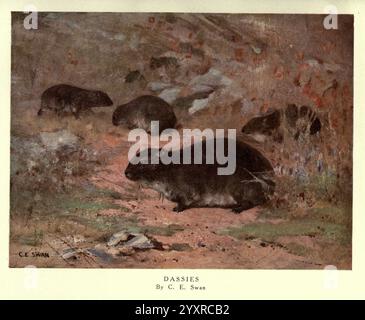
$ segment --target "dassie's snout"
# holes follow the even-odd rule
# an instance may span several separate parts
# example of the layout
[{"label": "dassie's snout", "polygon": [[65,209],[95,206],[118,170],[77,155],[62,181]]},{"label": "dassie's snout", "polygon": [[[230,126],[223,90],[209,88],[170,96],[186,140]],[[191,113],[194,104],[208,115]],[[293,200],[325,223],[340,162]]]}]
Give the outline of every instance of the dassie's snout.
[{"label": "dassie's snout", "polygon": [[112,122],[114,126],[118,126],[119,124],[119,122],[118,122],[116,114],[113,114],[112,121]]},{"label": "dassie's snout", "polygon": [[241,132],[247,134],[251,134],[252,132],[250,124],[247,124],[243,126],[241,130]]},{"label": "dassie's snout", "polygon": [[127,168],[124,173],[127,179],[131,180],[135,180],[135,176],[129,168],[127,166]]},{"label": "dassie's snout", "polygon": [[111,98],[107,96],[107,101],[106,102],[107,106],[112,106],[113,104],[113,102]]},{"label": "dassie's snout", "polygon": [[112,100],[107,93],[100,91],[98,91],[97,94],[98,99],[101,105],[104,106],[109,106],[113,105],[113,101]]},{"label": "dassie's snout", "polygon": [[129,179],[133,178],[132,177],[132,174],[130,172],[126,171],[125,172],[125,176]]}]

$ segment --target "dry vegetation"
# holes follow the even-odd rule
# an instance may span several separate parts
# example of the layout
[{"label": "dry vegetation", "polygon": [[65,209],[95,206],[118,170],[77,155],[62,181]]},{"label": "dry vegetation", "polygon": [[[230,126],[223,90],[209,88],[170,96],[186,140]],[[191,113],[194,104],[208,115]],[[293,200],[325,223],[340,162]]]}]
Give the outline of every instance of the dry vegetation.
[{"label": "dry vegetation", "polygon": [[[11,212],[10,267],[21,267],[32,264],[41,267],[197,268],[322,268],[329,264],[345,269],[351,268],[352,208],[352,54],[351,19],[343,17],[339,31],[323,36],[320,17],[295,18],[296,28],[291,28],[294,22],[293,17],[205,15],[125,15],[122,20],[118,15],[47,13],[41,15],[39,31],[24,31],[21,26],[21,13],[13,17],[12,69],[11,182]],[[261,144],[241,136],[261,150],[272,162],[278,175],[276,192],[267,205],[235,215],[224,209],[191,209],[178,216],[172,212],[173,203],[159,198],[156,192],[144,189],[126,179],[123,174],[128,162],[127,155],[129,144],[126,129],[112,126],[111,115],[114,107],[142,94],[160,94],[165,90],[153,91],[150,83],[168,83],[170,89],[180,89],[173,103],[181,128],[241,128],[250,118],[273,108],[283,108],[287,103],[308,104],[318,113],[323,125],[320,135],[294,140],[289,130],[284,129],[284,144],[276,144],[269,138]],[[56,83],[68,83],[107,91],[115,103],[112,108],[99,109],[82,116],[81,120],[49,114],[36,117],[41,91]],[[105,249],[105,255],[80,254],[76,259],[62,259],[62,253],[69,248],[101,250],[112,234],[120,230],[147,235],[156,245],[155,249],[125,251]],[[211,68],[221,71],[224,85],[214,86],[214,92],[200,96],[193,93],[192,79],[207,74]],[[64,132],[77,141],[51,151],[41,135]],[[180,67],[151,70],[150,58],[162,55],[176,57]],[[195,101],[208,99],[207,107],[193,114],[188,111]],[[47,252],[50,257],[21,258],[19,252]],[[126,83],[125,78],[132,70],[139,70],[143,76]],[[336,88],[327,88],[334,78],[338,84]]]}]

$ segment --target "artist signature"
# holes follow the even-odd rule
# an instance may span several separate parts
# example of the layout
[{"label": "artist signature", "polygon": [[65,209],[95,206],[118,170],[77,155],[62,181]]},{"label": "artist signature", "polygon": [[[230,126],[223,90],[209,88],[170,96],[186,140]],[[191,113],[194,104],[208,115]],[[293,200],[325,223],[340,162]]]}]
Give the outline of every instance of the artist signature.
[{"label": "artist signature", "polygon": [[44,258],[49,258],[50,256],[48,252],[41,252],[35,251],[29,252],[25,252],[19,251],[21,252],[18,252],[19,257],[24,258],[31,258],[29,257],[35,258],[39,258],[37,257]]}]

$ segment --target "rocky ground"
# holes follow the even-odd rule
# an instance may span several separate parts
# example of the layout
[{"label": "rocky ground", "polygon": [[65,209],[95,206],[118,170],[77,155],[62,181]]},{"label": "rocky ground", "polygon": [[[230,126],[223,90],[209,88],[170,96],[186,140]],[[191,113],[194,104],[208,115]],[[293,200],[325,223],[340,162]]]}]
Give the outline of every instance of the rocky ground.
[{"label": "rocky ground", "polygon": [[[189,209],[178,215],[172,211],[174,204],[161,198],[158,193],[148,189],[140,189],[138,185],[127,180],[123,173],[128,163],[127,153],[130,145],[126,138],[128,131],[122,128],[113,128],[107,132],[87,134],[94,126],[108,116],[103,113],[96,119],[91,116],[78,121],[71,118],[61,119],[62,124],[68,128],[43,131],[36,137],[17,137],[12,140],[13,159],[10,265],[14,267],[21,267],[32,264],[41,267],[199,268],[319,268],[333,263],[339,268],[351,268],[351,209],[326,201],[317,201],[310,206],[302,199],[295,199],[295,205],[280,204],[277,208],[277,199],[273,199],[265,208],[255,208],[237,215],[226,209]],[[84,125],[85,137],[69,132],[74,125],[79,128]],[[54,119],[34,119],[41,126]]]},{"label": "rocky ground", "polygon": [[[342,16],[338,31],[324,31],[320,16],[285,16],[136,14],[119,15],[48,13],[41,16],[39,30],[27,31],[22,28],[21,14],[13,14],[12,79],[10,266],[118,268],[235,268],[316,269],[331,264],[342,269],[351,269],[352,205],[352,18]],[[277,141],[271,137],[256,142],[249,136],[241,136],[258,148],[273,162],[277,176],[277,191],[267,205],[249,210],[237,215],[225,209],[189,209],[178,215],[172,211],[173,203],[160,198],[159,194],[127,180],[123,173],[128,163],[128,131],[124,128],[111,126],[111,113],[116,106],[145,93],[157,95],[172,104],[179,120],[179,128],[234,128],[238,130],[253,117],[274,109],[283,110],[288,103],[311,106],[322,122],[321,132],[313,136],[305,135],[296,139],[284,123],[279,124],[284,141]],[[56,83],[66,83],[103,90],[109,94],[115,103],[113,107],[93,111],[77,120],[72,117],[59,118],[52,114],[36,117],[41,92]]]}]

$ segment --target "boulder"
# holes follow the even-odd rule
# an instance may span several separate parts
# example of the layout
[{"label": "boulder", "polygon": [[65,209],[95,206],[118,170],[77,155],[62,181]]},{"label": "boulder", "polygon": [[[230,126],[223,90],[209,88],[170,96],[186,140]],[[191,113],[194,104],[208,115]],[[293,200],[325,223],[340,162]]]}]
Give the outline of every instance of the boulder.
[{"label": "boulder", "polygon": [[172,86],[171,84],[162,82],[152,82],[148,84],[148,87],[151,91],[156,92],[161,91],[168,88],[171,88]]},{"label": "boulder", "polygon": [[124,244],[124,246],[131,247],[135,249],[150,249],[154,248],[154,246],[150,239],[145,236],[146,235],[140,234],[132,234],[136,236],[135,237],[131,239]]},{"label": "boulder", "polygon": [[194,100],[194,101],[191,108],[189,108],[189,114],[194,114],[194,113],[207,107],[208,105],[209,98],[205,98],[207,99],[200,99]]},{"label": "boulder", "polygon": [[127,240],[129,235],[130,234],[125,231],[121,231],[112,235],[112,236],[109,240],[107,244],[109,246],[115,246],[119,244],[119,243]]},{"label": "boulder", "polygon": [[181,90],[180,88],[171,88],[163,90],[160,94],[159,97],[164,100],[168,103],[170,103],[170,104],[176,100]]},{"label": "boulder", "polygon": [[191,80],[190,85],[191,86],[200,86],[211,87],[216,88],[214,87],[228,86],[233,82],[231,79],[222,74],[222,72],[216,69],[212,68],[208,70],[208,72],[202,75],[197,76]]}]

